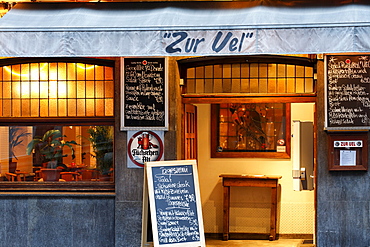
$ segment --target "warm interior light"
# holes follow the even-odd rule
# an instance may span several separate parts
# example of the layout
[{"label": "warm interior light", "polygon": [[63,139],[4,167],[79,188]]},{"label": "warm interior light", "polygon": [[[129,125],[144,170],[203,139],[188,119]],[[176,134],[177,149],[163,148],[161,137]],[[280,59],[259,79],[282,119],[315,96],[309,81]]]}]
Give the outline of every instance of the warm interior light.
[{"label": "warm interior light", "polygon": [[85,66],[85,64],[76,64],[77,67],[81,69],[88,70],[92,69],[96,66],[95,65]]},{"label": "warm interior light", "polygon": [[42,70],[49,64],[45,63],[42,63],[44,64],[40,64],[40,69],[36,68],[31,69],[31,72],[29,73],[19,73],[14,71],[10,68],[7,66],[2,67],[9,73],[16,76],[23,77],[29,77],[31,74],[31,78],[38,78],[39,73],[46,73]]}]

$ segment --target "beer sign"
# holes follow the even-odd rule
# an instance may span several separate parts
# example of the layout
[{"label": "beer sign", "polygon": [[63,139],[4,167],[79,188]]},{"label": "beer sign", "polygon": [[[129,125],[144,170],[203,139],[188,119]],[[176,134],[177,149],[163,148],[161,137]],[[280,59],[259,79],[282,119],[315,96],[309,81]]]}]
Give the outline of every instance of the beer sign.
[{"label": "beer sign", "polygon": [[128,146],[127,144],[128,150],[128,164],[127,162],[129,168],[143,168],[145,162],[159,161],[163,159],[163,141],[164,131],[128,131]]}]

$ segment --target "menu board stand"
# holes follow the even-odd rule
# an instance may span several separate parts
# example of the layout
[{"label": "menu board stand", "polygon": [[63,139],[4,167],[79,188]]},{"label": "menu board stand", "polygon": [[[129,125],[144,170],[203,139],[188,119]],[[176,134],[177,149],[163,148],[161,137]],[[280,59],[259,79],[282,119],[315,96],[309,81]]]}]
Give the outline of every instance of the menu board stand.
[{"label": "menu board stand", "polygon": [[[173,247],[205,247],[205,241],[202,214],[197,169],[195,160],[179,160],[177,161],[166,161],[146,162],[144,169],[143,212],[142,237],[142,246],[150,246],[147,240],[148,230],[148,221],[151,220],[153,244],[156,247],[160,246]],[[148,218],[148,210],[150,210],[151,219]]]},{"label": "menu board stand", "polygon": [[167,90],[168,86],[167,73],[167,59],[163,57],[151,57],[149,58],[123,58],[121,61],[122,65],[121,94],[121,130],[161,130],[165,131],[168,130],[168,99]]}]

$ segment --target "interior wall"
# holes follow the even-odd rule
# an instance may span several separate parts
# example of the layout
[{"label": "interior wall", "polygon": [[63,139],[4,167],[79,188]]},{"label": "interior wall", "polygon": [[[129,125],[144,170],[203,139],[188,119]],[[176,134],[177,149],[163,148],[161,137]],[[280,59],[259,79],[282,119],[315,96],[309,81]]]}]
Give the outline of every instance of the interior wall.
[{"label": "interior wall", "polygon": [[[277,232],[280,234],[314,234],[314,191],[293,191],[292,167],[292,163],[291,159],[234,158],[210,158],[210,141],[211,137],[210,124],[210,104],[197,104],[198,112],[198,153],[199,179],[203,212],[204,224],[205,233],[222,233],[222,186],[220,174],[243,174],[266,175],[280,175],[283,177],[279,181],[280,185],[278,209],[278,217]],[[270,224],[270,198],[271,196],[269,188],[243,187],[231,187],[230,224],[230,232],[249,233],[268,233]],[[314,103],[293,103],[291,109],[291,120],[298,120],[313,121],[314,117]]]}]

